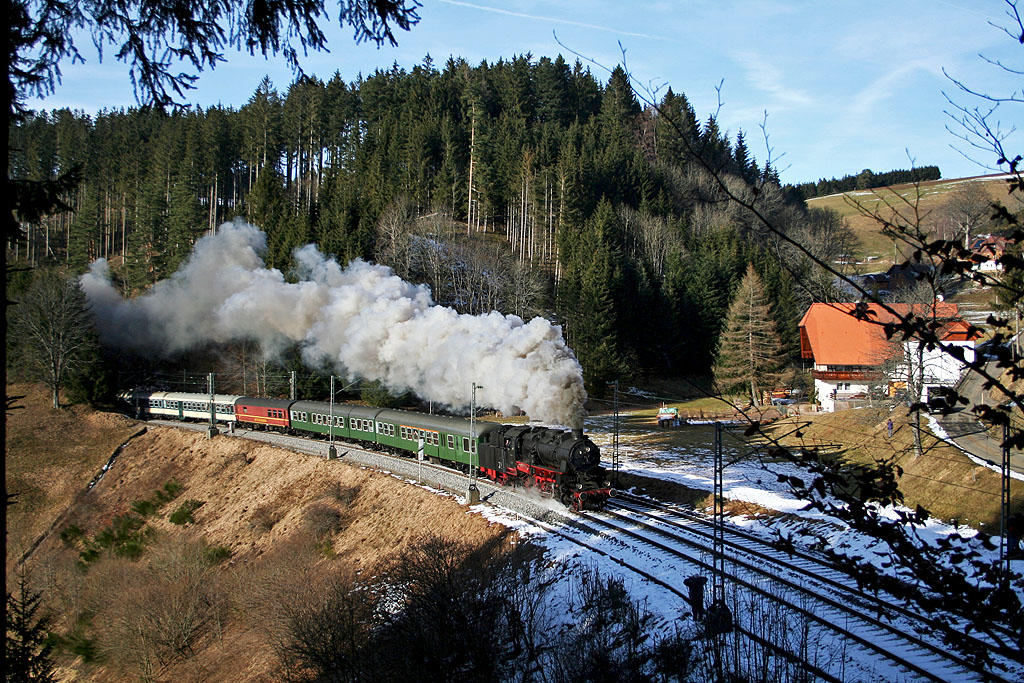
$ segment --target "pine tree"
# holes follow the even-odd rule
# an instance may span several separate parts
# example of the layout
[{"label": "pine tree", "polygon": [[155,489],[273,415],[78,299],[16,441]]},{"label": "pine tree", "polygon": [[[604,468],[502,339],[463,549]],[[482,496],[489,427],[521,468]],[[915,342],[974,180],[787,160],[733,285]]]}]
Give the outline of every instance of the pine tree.
[{"label": "pine tree", "polygon": [[283,179],[273,168],[265,168],[246,199],[247,217],[250,222],[265,232],[267,236],[267,250],[266,261],[268,266],[285,269],[292,249],[302,244],[301,239],[293,231],[295,220],[289,220]]},{"label": "pine tree", "polygon": [[756,183],[759,175],[759,169],[746,144],[744,134],[742,130],[737,132],[735,145],[733,151],[733,157],[736,171],[744,181],[752,185]]},{"label": "pine tree", "polygon": [[48,683],[56,680],[52,658],[52,645],[47,641],[49,620],[45,615],[37,617],[41,599],[40,593],[34,592],[27,586],[27,578],[23,572],[18,572],[16,594],[10,592],[6,593],[6,681],[16,683]]},{"label": "pine tree", "polygon": [[725,392],[741,388],[750,392],[751,401],[759,406],[761,389],[774,383],[782,367],[782,350],[775,323],[770,312],[770,306],[761,281],[754,268],[750,264],[729,309],[724,330],[720,338],[714,370],[714,375],[720,391]]}]

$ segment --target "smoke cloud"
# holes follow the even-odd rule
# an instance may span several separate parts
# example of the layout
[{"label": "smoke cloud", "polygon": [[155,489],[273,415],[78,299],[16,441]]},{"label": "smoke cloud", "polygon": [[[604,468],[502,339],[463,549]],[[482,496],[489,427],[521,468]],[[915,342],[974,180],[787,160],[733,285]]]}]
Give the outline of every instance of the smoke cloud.
[{"label": "smoke cloud", "polygon": [[512,414],[521,409],[537,421],[582,427],[584,392],[581,366],[561,336],[561,329],[540,317],[525,323],[520,317],[496,312],[472,317],[433,303],[429,288],[402,281],[389,268],[356,259],[344,268],[309,244],[296,251],[299,282],[288,282],[279,270],[266,268],[260,256],[266,246],[265,235],[251,224],[237,222],[222,225],[217,234],[197,240],[193,253],[180,270],[139,297],[125,300],[112,284],[106,260],[97,260],[81,280],[105,344],[154,356],[181,352],[199,344],[249,339],[258,342],[269,357],[298,342],[307,365],[380,382],[393,391],[412,391],[420,397],[458,409],[469,407],[472,382],[483,386],[477,390],[477,404]]}]

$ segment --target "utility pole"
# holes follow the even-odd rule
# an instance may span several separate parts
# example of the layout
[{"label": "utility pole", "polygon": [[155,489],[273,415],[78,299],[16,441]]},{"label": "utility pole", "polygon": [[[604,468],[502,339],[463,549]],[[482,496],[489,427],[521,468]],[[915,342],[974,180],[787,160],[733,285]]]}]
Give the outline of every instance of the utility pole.
[{"label": "utility pole", "polygon": [[418,440],[417,456],[418,464],[418,481],[421,485],[423,480],[422,473],[422,468],[424,457],[424,446],[425,444],[422,432]]},{"label": "utility pole", "polygon": [[717,420],[714,424],[714,453],[713,528],[714,534],[713,539],[714,573],[713,582],[712,603],[724,600],[724,494],[723,490],[724,466],[722,448],[722,423]]},{"label": "utility pole", "polygon": [[335,448],[333,435],[334,419],[333,411],[335,396],[333,373],[330,377],[330,397],[329,420],[329,440],[328,459],[332,459],[336,458],[336,448]]},{"label": "utility pole", "polygon": [[470,438],[468,458],[469,460],[469,484],[467,496],[467,504],[475,504],[479,502],[479,490],[476,484],[476,474],[473,464],[473,455],[476,450],[475,409],[475,396],[478,388],[484,388],[474,383],[472,385]]},{"label": "utility pole", "polygon": [[618,392],[619,382],[617,380],[607,383],[613,387],[613,403],[614,419],[613,438],[612,461],[612,480],[615,485],[618,485],[619,454],[619,415]]},{"label": "utility pole", "polygon": [[732,631],[732,616],[725,599],[725,559],[724,536],[724,493],[723,489],[724,463],[722,444],[723,424],[717,420],[714,424],[715,430],[714,457],[714,467],[713,566],[713,581],[712,600],[706,616],[706,629],[714,635]]},{"label": "utility pole", "polygon": [[210,418],[207,434],[208,439],[212,439],[218,432],[216,425],[215,404],[215,384],[214,373],[210,372],[208,375],[208,388],[209,396]]},{"label": "utility pole", "polygon": [[1009,423],[1003,425],[1002,435],[1001,482],[1001,498],[1000,531],[1001,535],[1000,550],[1000,565],[1002,569],[1002,585],[1005,590],[1009,590],[1009,582],[1011,571],[1009,551],[1014,549],[1008,548],[1007,525],[1010,514],[1010,448],[1008,444],[1009,436]]},{"label": "utility pole", "polygon": [[[292,370],[290,374],[290,400],[296,400],[296,393],[297,371]],[[332,394],[332,402],[333,400],[333,392]],[[333,380],[333,374],[332,376],[332,382]]]}]

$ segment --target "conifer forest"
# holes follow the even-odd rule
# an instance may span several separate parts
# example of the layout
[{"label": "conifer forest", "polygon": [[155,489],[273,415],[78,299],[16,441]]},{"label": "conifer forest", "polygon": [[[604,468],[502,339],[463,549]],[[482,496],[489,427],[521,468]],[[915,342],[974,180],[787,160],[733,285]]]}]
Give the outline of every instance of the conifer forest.
[{"label": "conifer forest", "polygon": [[94,116],[66,109],[29,114],[10,131],[11,178],[47,179],[79,166],[83,181],[63,199],[69,209],[26,226],[27,238],[8,243],[9,254],[36,265],[51,263],[82,273],[96,258],[106,258],[124,293],[138,292],[176,271],[197,238],[240,216],[267,233],[266,263],[288,274],[294,248],[313,242],[343,263],[357,257],[383,263],[408,280],[430,284],[435,301],[472,314],[493,309],[526,317],[541,315],[559,323],[584,367],[588,389],[600,395],[608,381],[648,374],[708,374],[733,294],[751,264],[761,282],[786,355],[798,352],[796,325],[811,296],[827,301],[829,282],[775,235],[760,234],[753,218],[723,199],[719,182],[757,199],[759,209],[820,259],[836,263],[852,251],[851,236],[835,213],[805,208],[798,189],[781,187],[763,131],[723,131],[712,113],[696,113],[684,94],[666,89],[643,103],[620,66],[604,81],[578,62],[525,55],[476,66],[451,58],[440,68],[428,57],[409,72],[396,67],[354,79],[302,77],[283,90],[265,78],[242,108],[104,110]]}]

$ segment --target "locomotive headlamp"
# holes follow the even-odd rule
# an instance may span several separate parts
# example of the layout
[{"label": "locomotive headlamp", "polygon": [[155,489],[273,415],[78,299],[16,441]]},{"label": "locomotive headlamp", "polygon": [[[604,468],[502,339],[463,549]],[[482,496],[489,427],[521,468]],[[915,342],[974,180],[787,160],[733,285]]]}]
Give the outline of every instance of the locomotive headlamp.
[{"label": "locomotive headlamp", "polygon": [[582,490],[583,486],[583,484],[582,483],[578,483],[577,482],[576,487],[578,490]]}]

